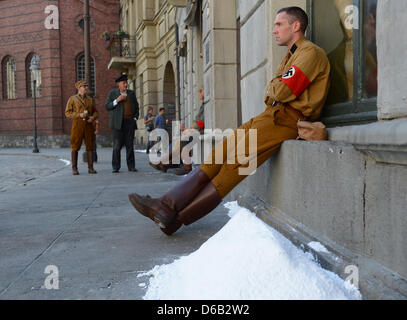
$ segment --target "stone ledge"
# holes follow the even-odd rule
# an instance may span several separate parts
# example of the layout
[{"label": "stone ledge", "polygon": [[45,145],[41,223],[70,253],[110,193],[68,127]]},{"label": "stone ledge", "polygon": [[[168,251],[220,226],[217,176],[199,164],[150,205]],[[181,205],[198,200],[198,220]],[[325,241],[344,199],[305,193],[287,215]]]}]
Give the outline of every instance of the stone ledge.
[{"label": "stone ledge", "polygon": [[[0,135],[0,148],[29,148],[33,147],[34,141],[34,136],[18,135]],[[37,144],[39,148],[69,148],[71,147],[69,135],[54,135],[42,136],[42,135],[37,137]],[[111,136],[102,134],[97,136],[97,145],[103,147],[111,147],[112,145]]]},{"label": "stone ledge", "polygon": [[371,124],[332,128],[328,129],[329,141],[335,141],[346,142],[351,144],[360,145],[384,145],[403,146],[407,146],[407,120],[391,120],[393,121],[371,123]]}]

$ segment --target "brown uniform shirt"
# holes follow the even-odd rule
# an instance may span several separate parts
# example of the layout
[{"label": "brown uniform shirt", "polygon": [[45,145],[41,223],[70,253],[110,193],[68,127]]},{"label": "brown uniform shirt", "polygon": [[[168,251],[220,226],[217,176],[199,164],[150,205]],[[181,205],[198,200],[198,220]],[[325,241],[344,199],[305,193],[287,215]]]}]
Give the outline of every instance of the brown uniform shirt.
[{"label": "brown uniform shirt", "polygon": [[329,90],[329,80],[330,66],[329,61],[323,49],[303,37],[294,44],[290,49],[280,65],[275,78],[269,84],[265,97],[265,104],[272,105],[274,101],[288,104],[294,108],[302,112],[304,116],[311,120],[315,120],[319,118]]},{"label": "brown uniform shirt", "polygon": [[88,111],[88,116],[93,116],[96,120],[98,117],[98,113],[95,107],[95,103],[93,98],[86,96],[85,95],[84,99],[78,94],[74,96],[71,96],[68,100],[66,107],[65,114],[66,117],[72,119],[77,119],[81,118],[80,115],[82,113],[86,110]]}]

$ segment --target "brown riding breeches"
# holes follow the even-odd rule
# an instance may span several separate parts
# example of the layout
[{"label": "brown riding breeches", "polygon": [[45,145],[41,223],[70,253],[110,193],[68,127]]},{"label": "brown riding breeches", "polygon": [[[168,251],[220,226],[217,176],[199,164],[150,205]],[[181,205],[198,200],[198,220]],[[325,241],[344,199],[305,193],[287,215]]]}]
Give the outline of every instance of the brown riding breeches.
[{"label": "brown riding breeches", "polygon": [[[257,157],[257,168],[274,154],[285,140],[296,139],[298,135],[297,123],[298,119],[305,120],[305,117],[298,111],[289,106],[283,105],[273,107],[268,106],[265,111],[256,117],[251,119],[237,129],[245,129],[245,141],[237,141],[237,130],[234,131],[235,141],[235,160],[233,164],[227,163],[228,154],[227,137],[214,148],[205,163],[200,166],[200,169],[206,173],[215,187],[222,199],[238,184],[248,175],[239,174],[239,168],[243,168],[248,167],[247,162],[242,164],[238,162],[238,144],[246,143],[242,149],[249,158]],[[249,153],[249,129],[257,129],[257,152],[251,156]],[[223,164],[215,164],[215,153],[217,148],[219,153],[223,153]],[[206,164],[211,159],[213,164]]]},{"label": "brown riding breeches", "polygon": [[86,151],[92,151],[93,144],[95,140],[95,132],[94,134],[95,129],[92,123],[88,123],[88,122],[81,119],[76,119],[73,121],[70,140],[71,141],[72,151],[79,151],[81,147],[83,139],[85,141]]}]

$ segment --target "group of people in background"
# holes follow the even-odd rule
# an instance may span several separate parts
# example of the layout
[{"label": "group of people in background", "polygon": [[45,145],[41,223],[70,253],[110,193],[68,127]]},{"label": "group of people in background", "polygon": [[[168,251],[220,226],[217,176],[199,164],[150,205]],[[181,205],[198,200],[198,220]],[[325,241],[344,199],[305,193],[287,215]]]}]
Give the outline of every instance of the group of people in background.
[{"label": "group of people in background", "polygon": [[158,164],[154,164],[151,162],[149,162],[150,166],[160,171],[165,172],[169,169],[174,168],[177,168],[172,172],[177,175],[183,175],[187,174],[192,171],[192,163],[185,161],[181,160],[181,164],[178,160],[178,156],[175,162],[173,158],[173,153],[178,155],[182,153],[182,149],[188,144],[189,144],[191,139],[186,138],[191,136],[193,130],[196,130],[203,134],[205,126],[204,121],[204,90],[200,88],[199,94],[200,104],[200,108],[193,122],[191,127],[185,129],[185,124],[181,121],[180,128],[181,134],[179,138],[173,141],[172,142],[172,146],[170,152],[161,156],[161,160]]},{"label": "group of people in background", "polygon": [[[128,79],[126,75],[122,75],[115,80],[117,88],[110,91],[105,104],[105,108],[109,113],[109,126],[112,131],[113,150],[112,155],[112,173],[119,173],[121,166],[121,150],[124,146],[126,150],[126,164],[129,172],[137,172],[134,154],[134,140],[139,114],[139,105],[134,91],[128,88]],[[67,104],[65,112],[66,117],[73,120],[70,140],[72,148],[71,157],[73,175],[79,175],[78,166],[78,153],[83,142],[85,143],[89,175],[97,173],[93,166],[96,152],[96,136],[99,130],[98,112],[94,100],[88,93],[89,84],[85,81],[81,80],[75,83],[77,94],[69,98]],[[201,104],[198,114],[190,128],[186,129],[184,123],[180,124],[181,138],[173,140],[171,151],[167,154],[162,154],[162,160],[158,165],[148,162],[152,167],[165,173],[170,168],[177,168],[173,173],[180,175],[188,174],[192,169],[192,163],[173,163],[172,158],[173,151],[181,152],[183,147],[190,142],[181,140],[183,136],[189,134],[194,129],[204,132],[203,88],[199,92]],[[154,116],[152,107],[148,107],[147,113],[144,118],[144,122],[147,140],[146,145],[146,151],[148,155],[155,142],[150,140],[151,133],[155,128],[166,130],[169,122],[165,115],[165,108],[160,108],[158,115]]]}]

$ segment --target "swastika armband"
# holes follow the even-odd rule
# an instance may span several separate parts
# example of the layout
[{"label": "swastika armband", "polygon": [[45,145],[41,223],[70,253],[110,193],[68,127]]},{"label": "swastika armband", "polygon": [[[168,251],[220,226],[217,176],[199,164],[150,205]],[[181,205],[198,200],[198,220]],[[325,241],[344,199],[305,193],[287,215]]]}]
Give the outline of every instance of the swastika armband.
[{"label": "swastika armband", "polygon": [[290,67],[290,68],[282,77],[280,80],[286,84],[297,97],[299,96],[307,89],[311,82],[310,81],[306,75],[296,66],[294,65]]}]

